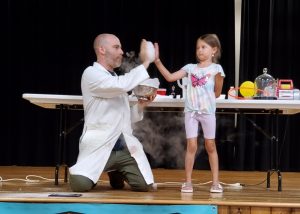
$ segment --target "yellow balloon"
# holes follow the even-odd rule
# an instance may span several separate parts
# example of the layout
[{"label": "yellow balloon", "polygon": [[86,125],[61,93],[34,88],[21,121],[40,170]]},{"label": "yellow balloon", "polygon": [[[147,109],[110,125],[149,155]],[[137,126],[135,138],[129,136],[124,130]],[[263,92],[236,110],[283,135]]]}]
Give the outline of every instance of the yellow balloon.
[{"label": "yellow balloon", "polygon": [[239,91],[240,89],[240,94],[244,97],[253,97],[255,93],[255,90],[254,83],[250,81],[247,81],[243,82],[240,86]]}]

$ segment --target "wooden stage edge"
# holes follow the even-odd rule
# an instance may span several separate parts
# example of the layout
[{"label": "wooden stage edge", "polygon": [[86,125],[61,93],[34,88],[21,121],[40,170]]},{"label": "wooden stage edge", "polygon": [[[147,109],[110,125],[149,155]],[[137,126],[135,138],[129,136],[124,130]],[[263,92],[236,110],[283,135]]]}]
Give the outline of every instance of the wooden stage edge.
[{"label": "wooden stage edge", "polygon": [[[281,172],[282,176],[282,191],[277,191],[278,179],[276,171],[271,176],[270,188],[266,188],[266,184],[267,172],[247,171],[220,171],[220,180],[223,184],[224,189],[224,193],[209,193],[211,175],[210,171],[202,170],[194,170],[193,177],[194,189],[194,193],[180,193],[180,186],[184,179],[184,170],[162,169],[153,169],[155,180],[158,186],[157,191],[143,192],[132,192],[127,185],[124,190],[111,190],[106,173],[103,174],[97,185],[92,191],[83,193],[80,197],[48,197],[52,193],[67,194],[72,193],[68,184],[64,182],[64,167],[61,167],[59,173],[59,185],[54,185],[54,167],[0,166],[0,202],[20,202],[43,203],[98,203],[121,204],[136,204],[181,205],[199,205],[203,204],[218,205],[218,213],[234,213],[234,211],[243,210],[243,213],[289,213],[300,214],[300,172]],[[244,186],[236,186],[239,183]]]}]

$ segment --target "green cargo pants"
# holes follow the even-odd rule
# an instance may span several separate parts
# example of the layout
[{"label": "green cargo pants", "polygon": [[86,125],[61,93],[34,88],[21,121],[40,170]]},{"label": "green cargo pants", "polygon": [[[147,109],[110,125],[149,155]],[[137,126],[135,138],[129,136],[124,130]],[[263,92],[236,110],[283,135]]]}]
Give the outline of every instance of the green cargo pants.
[{"label": "green cargo pants", "polygon": [[[153,184],[147,185],[142,175],[134,158],[130,154],[127,148],[117,151],[112,151],[104,170],[108,172],[108,174],[110,181],[110,185],[115,189],[122,189],[124,186],[124,182],[127,182],[133,191],[141,191],[146,192],[150,190]],[[96,184],[93,183],[93,181],[86,177],[81,175],[70,175],[69,181],[71,189],[76,192],[83,192],[91,190]]]}]

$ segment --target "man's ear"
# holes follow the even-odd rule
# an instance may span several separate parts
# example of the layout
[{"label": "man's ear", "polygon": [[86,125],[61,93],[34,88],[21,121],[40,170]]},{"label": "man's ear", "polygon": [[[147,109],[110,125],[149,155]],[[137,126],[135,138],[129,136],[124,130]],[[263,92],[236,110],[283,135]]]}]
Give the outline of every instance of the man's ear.
[{"label": "man's ear", "polygon": [[101,46],[98,48],[99,53],[104,54],[105,54],[105,48]]}]

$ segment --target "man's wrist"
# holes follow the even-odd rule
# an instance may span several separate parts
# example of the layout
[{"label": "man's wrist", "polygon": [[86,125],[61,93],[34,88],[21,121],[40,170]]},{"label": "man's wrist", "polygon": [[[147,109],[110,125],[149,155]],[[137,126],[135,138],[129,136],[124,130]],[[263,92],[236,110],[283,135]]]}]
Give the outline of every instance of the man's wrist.
[{"label": "man's wrist", "polygon": [[142,64],[144,65],[145,69],[147,69],[149,67],[150,63],[149,61],[144,61]]}]

